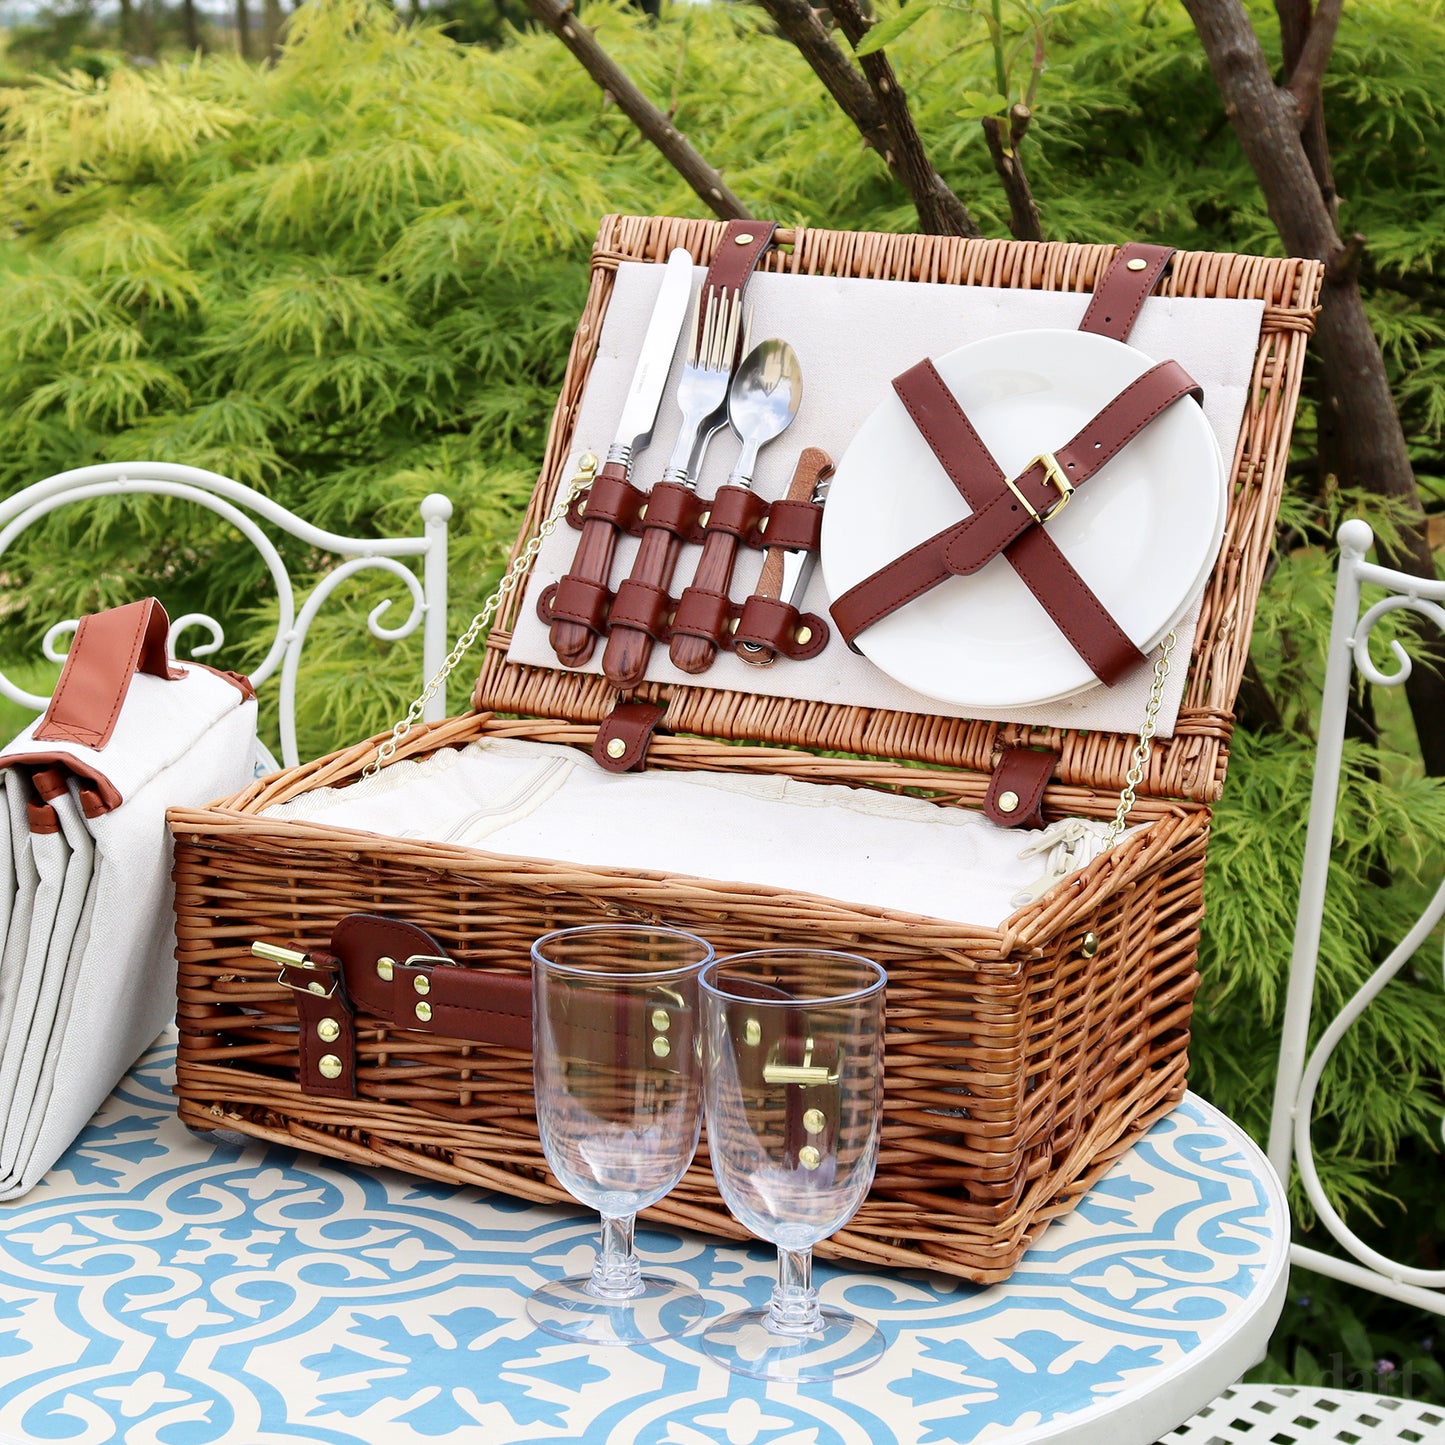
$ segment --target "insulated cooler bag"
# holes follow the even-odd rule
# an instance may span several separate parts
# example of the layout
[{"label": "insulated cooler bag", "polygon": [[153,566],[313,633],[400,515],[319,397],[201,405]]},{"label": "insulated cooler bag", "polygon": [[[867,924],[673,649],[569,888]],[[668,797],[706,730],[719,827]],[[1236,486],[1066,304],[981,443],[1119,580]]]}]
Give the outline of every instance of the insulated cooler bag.
[{"label": "insulated cooler bag", "polygon": [[245,678],[167,658],[167,616],[157,600],[148,599],[82,619],[48,709],[0,754],[0,1116],[0,1198],[13,1198],[32,1188],[59,1157],[137,1057],[171,1019],[174,1006],[174,934],[166,810],[171,804],[198,804],[236,789],[252,776],[256,739],[254,694]]}]

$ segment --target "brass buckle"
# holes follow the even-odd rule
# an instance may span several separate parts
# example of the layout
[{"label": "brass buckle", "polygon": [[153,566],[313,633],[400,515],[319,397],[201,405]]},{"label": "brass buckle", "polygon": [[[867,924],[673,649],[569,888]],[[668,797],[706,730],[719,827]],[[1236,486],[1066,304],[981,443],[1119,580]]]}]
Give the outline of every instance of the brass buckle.
[{"label": "brass buckle", "polygon": [[[322,968],[311,962],[308,955],[294,950],[261,942],[254,942],[251,951],[253,955],[280,965],[277,983],[298,992],[304,992],[328,999],[335,995],[337,987],[337,978],[334,971]],[[290,969],[300,969],[331,975],[330,987],[324,987],[319,979],[309,981],[304,988],[288,979],[287,974]]]},{"label": "brass buckle", "polygon": [[1058,490],[1060,498],[1041,515],[1023,494],[1012,479],[1006,479],[1006,485],[1034,520],[1041,524],[1050,520],[1065,508],[1074,492],[1074,487],[1068,479],[1054,454],[1050,452],[1044,452],[1035,456],[1020,475],[1024,474],[1036,464],[1043,466],[1046,480]]},{"label": "brass buckle", "polygon": [[766,1063],[763,1072],[765,1082],[772,1085],[785,1084],[808,1085],[837,1084],[839,1077],[838,1071],[821,1064],[813,1064],[814,1040],[810,1037],[805,1040],[803,1061],[797,1065],[789,1065],[778,1062],[776,1048]]}]

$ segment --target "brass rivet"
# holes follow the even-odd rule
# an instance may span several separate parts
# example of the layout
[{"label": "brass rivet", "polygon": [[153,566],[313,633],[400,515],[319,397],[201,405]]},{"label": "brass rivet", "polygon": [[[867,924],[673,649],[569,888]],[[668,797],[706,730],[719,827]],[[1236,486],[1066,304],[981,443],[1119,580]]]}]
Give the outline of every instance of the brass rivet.
[{"label": "brass rivet", "polygon": [[820,1134],[826,1126],[826,1117],[820,1109],[810,1108],[803,1114],[803,1123],[806,1132],[810,1134]]},{"label": "brass rivet", "polygon": [[1010,814],[1018,808],[1020,799],[1014,791],[1006,791],[999,796],[997,803],[998,810],[1006,814]]},{"label": "brass rivet", "polygon": [[1097,954],[1100,943],[1097,933],[1090,931],[1083,936],[1081,947],[1081,952],[1085,958],[1091,958]]},{"label": "brass rivet", "polygon": [[336,1055],[328,1054],[319,1059],[318,1070],[324,1078],[333,1079],[339,1077],[343,1070],[342,1062]]},{"label": "brass rivet", "polygon": [[710,511],[704,511],[699,516],[697,525],[702,528],[706,528],[709,523],[711,515]]},{"label": "brass rivet", "polygon": [[755,238],[751,233],[741,233],[734,237],[735,244],[740,245],[744,245],[751,244]]},{"label": "brass rivet", "polygon": [[580,458],[578,464],[580,470],[585,471],[595,471],[598,465],[598,459],[594,453],[586,452]]},{"label": "brass rivet", "polygon": [[625,754],[627,745],[622,738],[612,738],[606,745],[605,749],[607,756],[613,759],[619,759]]},{"label": "brass rivet", "polygon": [[770,519],[769,515],[762,518],[757,527],[757,531],[760,536],[766,533]]},{"label": "brass rivet", "polygon": [[416,994],[424,995],[430,992],[431,986],[429,978],[423,974],[414,975],[413,983]]},{"label": "brass rivet", "polygon": [[657,1058],[667,1058],[671,1051],[671,1046],[668,1040],[664,1037],[659,1036],[652,1039],[652,1051]]},{"label": "brass rivet", "polygon": [[639,508],[638,515],[639,522],[645,520],[648,508],[646,502]]},{"label": "brass rivet", "polygon": [[1146,260],[1141,258],[1133,258],[1126,263],[1126,269],[1133,272],[1143,271],[1148,264]]},{"label": "brass rivet", "polygon": [[653,1011],[651,1015],[651,1022],[653,1027],[660,1032],[665,1032],[670,1029],[671,1017],[667,1010],[659,1008]]},{"label": "brass rivet", "polygon": [[317,1026],[317,1034],[323,1042],[334,1042],[340,1035],[340,1025],[335,1019],[327,1018],[320,1021]]},{"label": "brass rivet", "polygon": [[806,646],[812,639],[813,633],[810,627],[804,626],[796,630],[795,639],[798,646]]},{"label": "brass rivet", "polygon": [[314,981],[308,984],[308,991],[315,995],[326,996],[327,990],[323,984]]},{"label": "brass rivet", "polygon": [[415,1010],[416,1017],[423,1022],[429,1021],[432,1017],[432,1006],[428,1003],[423,1001],[417,1004]]},{"label": "brass rivet", "polygon": [[822,1157],[820,1151],[812,1145],[807,1145],[799,1150],[798,1159],[803,1168],[812,1171],[819,1167]]},{"label": "brass rivet", "polygon": [[735,634],[738,629],[740,621],[740,617],[734,617],[729,620],[728,629],[731,634]]},{"label": "brass rivet", "polygon": [[376,972],[382,980],[389,981],[393,978],[394,960],[388,957],[381,957],[376,964]]},{"label": "brass rivet", "polygon": [[744,1026],[744,1042],[751,1047],[760,1044],[762,1034],[760,1022],[756,1019],[748,1019]]}]

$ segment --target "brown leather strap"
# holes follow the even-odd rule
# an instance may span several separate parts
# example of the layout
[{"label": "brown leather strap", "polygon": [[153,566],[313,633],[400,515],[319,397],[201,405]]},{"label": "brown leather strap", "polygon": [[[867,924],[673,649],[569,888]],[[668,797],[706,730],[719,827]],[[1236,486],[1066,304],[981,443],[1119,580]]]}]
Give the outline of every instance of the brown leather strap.
[{"label": "brown leather strap", "polygon": [[[806,499],[783,498],[772,504],[760,535],[760,541],[770,549],[777,549],[776,578],[760,577],[760,588],[770,580],[775,587],[781,585],[781,551],[786,550],[819,550],[822,515],[822,505]],[[815,478],[809,477],[806,493],[810,496]]]},{"label": "brown leather strap", "polygon": [[184,670],[171,666],[165,649],[170,620],[158,599],[149,598],[81,618],[55,691],[34,736],[36,741],[71,743],[99,750],[109,742],[134,676],[140,671],[169,680],[184,677]]},{"label": "brown leather strap", "polygon": [[1079,329],[1126,342],[1145,300],[1172,260],[1175,248],[1142,243],[1130,243],[1123,246],[1097,285]]},{"label": "brown leather strap", "polygon": [[356,1058],[354,1012],[345,992],[345,983],[339,959],[329,953],[317,951],[308,954],[304,965],[283,965],[279,981],[291,989],[298,1019],[298,1081],[304,1091],[326,1097],[351,1098],[356,1094]]},{"label": "brown leather strap", "polygon": [[[356,913],[342,919],[333,930],[330,952],[312,952],[303,965],[285,965],[280,981],[292,988],[298,1017],[298,1081],[303,1091],[329,1097],[354,1097],[357,1091],[356,1022],[530,1053],[532,1046],[532,983],[530,972],[501,973],[458,965],[424,930],[401,920]],[[654,998],[622,1000],[617,1010],[597,1010],[580,1023],[583,1033],[567,1042],[603,1068],[674,1067],[668,1060],[693,1047],[694,1020],[691,1011],[665,991]],[[659,1048],[658,1038],[667,1038],[668,1048]]]},{"label": "brown leather strap", "polygon": [[588,581],[569,574],[544,589],[537,599],[537,613],[541,621],[549,625],[560,620],[574,622],[598,634],[604,630],[612,599],[607,589],[600,584]]},{"label": "brown leather strap", "polygon": [[1029,748],[1005,748],[993,770],[982,811],[990,821],[1001,826],[1038,828],[1043,826],[1042,805],[1045,789],[1059,760],[1057,753]]},{"label": "brown leather strap", "polygon": [[[610,577],[618,532],[615,524],[599,515],[585,519],[572,565],[564,579],[605,590]],[[595,649],[597,631],[586,622],[565,616],[552,621],[549,632],[552,647],[563,666],[576,667],[586,664]],[[594,481],[594,487],[605,479],[604,488],[612,487],[615,495],[621,495],[620,486],[630,485],[627,470],[621,463],[607,462]]]},{"label": "brown leather strap", "polygon": [[732,615],[728,597],[740,542],[755,533],[767,507],[748,487],[725,485],[719,488],[708,511],[707,534],[692,583],[682,592],[672,624],[669,652],[673,664],[685,673],[698,674],[710,668],[727,634]]},{"label": "brown leather strap", "polygon": [[599,726],[591,750],[593,759],[604,769],[618,773],[642,770],[653,735],[665,712],[663,706],[636,700],[618,703]]},{"label": "brown leather strap", "polygon": [[632,484],[616,464],[606,467],[597,475],[585,493],[573,498],[567,513],[569,524],[581,529],[588,518],[607,522],[623,531],[631,531],[638,527],[638,514],[646,501],[646,493]]},{"label": "brown leather strap", "polygon": [[[755,665],[769,665],[779,653],[793,660],[807,660],[817,655],[827,646],[831,632],[825,620],[814,613],[801,614],[794,605],[755,593],[744,602],[731,640],[741,659]],[[761,649],[765,655],[750,653],[748,648]]]},{"label": "brown leather strap", "polygon": [[781,593],[784,551],[797,549],[818,550],[822,515],[821,506],[811,500],[821,480],[833,471],[833,463],[825,450],[809,447],[800,454],[785,497],[771,506],[764,532],[764,540],[768,549],[754,595],[776,599]]},{"label": "brown leather strap", "polygon": [[[621,584],[613,601],[609,618],[609,627],[616,630],[609,633],[609,651],[613,639],[623,631],[636,632],[651,640],[665,639],[673,607],[671,596],[661,587],[630,577]],[[617,681],[609,670],[608,654],[605,650],[603,668],[610,680]]]},{"label": "brown leather strap", "polygon": [[763,254],[772,245],[776,222],[735,220],[727,223],[705,277],[697,324],[701,326],[707,299],[711,295],[723,292],[740,293],[745,287]]},{"label": "brown leather strap", "polygon": [[[696,674],[705,671],[713,662],[719,649],[730,640],[735,611],[727,593],[695,585],[685,588],[678,602],[669,631],[669,650],[672,661],[681,671]],[[710,562],[705,550],[699,568],[699,576],[705,576],[702,564]],[[719,545],[731,542],[732,538],[718,538]]]},{"label": "brown leather strap", "polygon": [[[928,360],[895,379],[894,387],[940,462],[973,511],[963,521],[931,537],[846,592],[829,609],[849,644],[863,629],[953,575],[968,575],[1002,552],[1096,676],[1109,685],[1143,661],[1142,654],[1120,629],[1039,524],[1061,500],[1044,464],[1036,461],[1014,483],[1016,497],[963,411]],[[1188,395],[1200,399],[1200,389],[1175,361],[1158,363],[1128,387],[1055,454],[1060,473],[1074,489],[1083,484],[1168,406]]]},{"label": "brown leather strap", "polygon": [[531,1048],[531,987],[529,975],[488,972],[455,964],[426,932],[404,921],[355,913],[341,920],[333,931],[330,952],[312,951],[303,965],[283,965],[279,980],[292,990],[298,1018],[298,1081],[305,1092],[348,1099],[356,1094],[356,1020],[358,1013],[387,1026],[519,1050]]}]

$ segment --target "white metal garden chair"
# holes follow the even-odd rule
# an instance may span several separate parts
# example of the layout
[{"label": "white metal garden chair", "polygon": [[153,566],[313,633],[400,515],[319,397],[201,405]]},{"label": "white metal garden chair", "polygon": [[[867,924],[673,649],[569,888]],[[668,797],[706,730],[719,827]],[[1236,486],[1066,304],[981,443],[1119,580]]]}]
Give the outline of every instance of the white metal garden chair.
[{"label": "white metal garden chair", "polygon": [[[382,625],[391,600],[381,601],[368,615],[368,629],[379,639],[396,642],[422,629],[424,678],[435,677],[447,653],[446,618],[449,499],[434,493],[421,501],[421,535],[404,538],[354,538],[317,528],[256,490],[221,475],[186,465],[146,462],[101,464],[60,473],[0,500],[0,566],[16,538],[44,516],[64,507],[101,498],[146,494],[175,497],[208,509],[230,523],[257,552],[272,581],[279,605],[276,631],[266,655],[249,679],[258,688],[278,672],[281,764],[297,765],[296,713],[298,669],[307,634],[317,614],[339,585],[363,569],[376,568],[399,579],[411,602],[406,616],[393,626]],[[344,560],[320,577],[302,602],[264,523]],[[167,644],[174,655],[179,634],[197,625],[210,635],[189,650],[192,657],[216,655],[226,641],[221,623],[206,614],[190,613],[174,618]],[[0,694],[26,707],[42,711],[49,700],[24,689],[0,672]],[[45,656],[58,664],[64,659],[56,644],[78,625],[71,619],[51,626],[40,643]],[[444,682],[430,697],[422,716],[428,722],[447,715]]]},{"label": "white metal garden chair", "polygon": [[[1315,1163],[1311,1128],[1318,1085],[1339,1041],[1422,946],[1445,914],[1445,881],[1412,929],[1310,1046],[1309,1039],[1329,861],[1339,789],[1346,714],[1355,672],[1372,686],[1400,686],[1409,676],[1412,662],[1399,642],[1390,643],[1398,666],[1386,673],[1370,657],[1369,640],[1376,625],[1393,611],[1410,610],[1445,632],[1445,581],[1428,581],[1366,561],[1374,537],[1367,523],[1353,519],[1339,528],[1340,553],[1309,819],[1268,1150],[1275,1171],[1287,1181],[1293,1164],[1319,1221],[1343,1252],[1328,1253],[1298,1244],[1291,1246],[1292,1264],[1437,1314],[1445,1314],[1445,1271],[1416,1268],[1378,1253],[1350,1230],[1323,1190]],[[1330,1388],[1240,1385],[1165,1438],[1169,1445],[1427,1445],[1445,1443],[1445,1408],[1405,1399]],[[1362,587],[1382,588],[1385,595],[1362,611]]]}]

